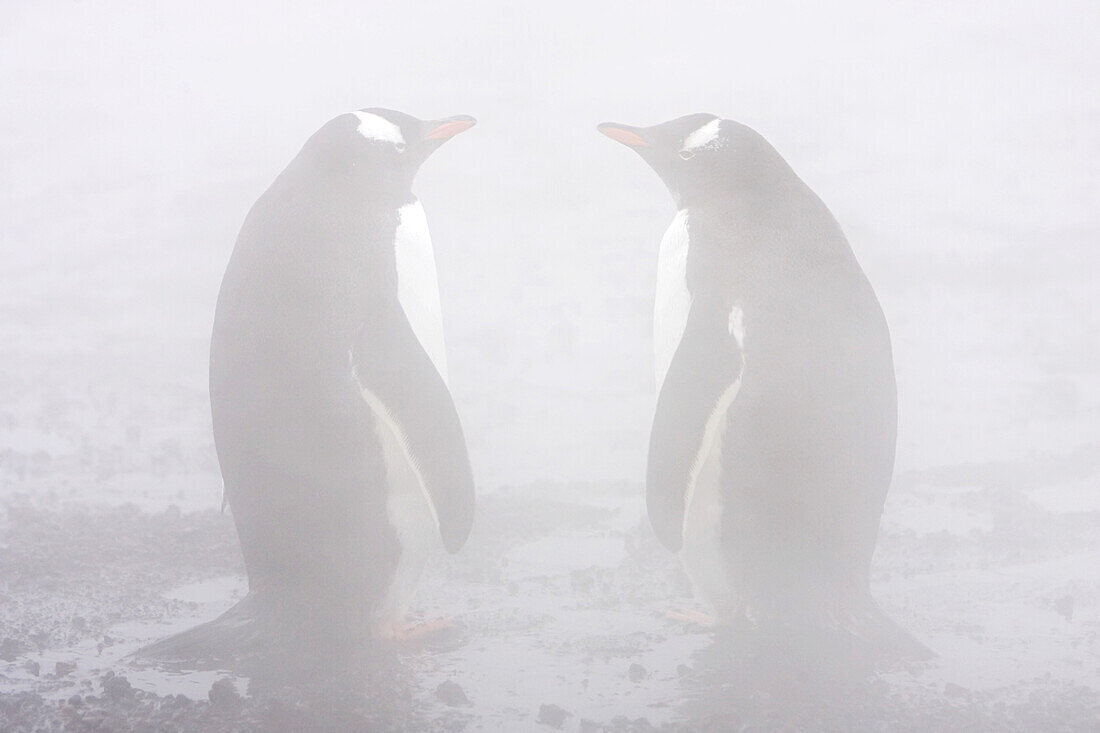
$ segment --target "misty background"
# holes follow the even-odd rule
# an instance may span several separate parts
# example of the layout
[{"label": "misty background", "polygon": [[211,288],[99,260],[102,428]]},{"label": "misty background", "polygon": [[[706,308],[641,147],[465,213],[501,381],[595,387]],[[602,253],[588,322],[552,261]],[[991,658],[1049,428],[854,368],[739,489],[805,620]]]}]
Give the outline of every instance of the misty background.
[{"label": "misty background", "polygon": [[[378,105],[427,119],[470,113],[479,123],[431,156],[415,181],[435,241],[450,377],[481,497],[473,535],[459,555],[433,558],[420,585],[412,616],[458,618],[465,642],[435,654],[401,656],[408,677],[355,703],[409,727],[407,702],[424,703],[435,727],[542,725],[543,710],[613,723],[620,714],[659,725],[685,713],[710,635],[670,624],[667,609],[693,602],[677,558],[658,546],[646,521],[642,482],[655,394],[651,329],[658,243],[675,210],[662,182],[634,153],[595,132],[603,120],[646,126],[700,110],[740,121],[761,132],[833,211],[876,291],[891,328],[899,394],[898,459],[872,572],[872,591],[886,612],[940,655],[933,663],[878,675],[848,704],[806,712],[803,727],[853,729],[848,711],[887,729],[1093,729],[1100,702],[1100,257],[1100,5],[1092,0],[1000,3],[605,3],[117,2],[0,2],[0,662],[0,728],[13,710],[34,723],[123,715],[117,728],[175,720],[181,690],[194,701],[183,721],[199,729],[214,719],[216,674],[185,677],[135,668],[125,657],[140,646],[218,615],[247,585],[230,517],[217,513],[223,499],[206,395],[209,339],[219,282],[246,212],[318,127],[343,112]],[[723,678],[716,688],[741,721],[768,725],[771,704]],[[442,683],[459,684],[473,707],[440,698]],[[313,711],[336,709],[326,680]],[[245,717],[267,708],[252,686]]]},{"label": "misty background", "polygon": [[[1100,57],[1094,41],[1100,7],[1091,2],[981,4],[849,3],[842,7],[788,2],[712,3],[233,3],[199,3],[5,3],[0,11],[0,233],[5,245],[0,264],[0,439],[5,491],[56,492],[60,498],[217,505],[221,497],[206,394],[208,339],[220,277],[246,211],[316,128],[335,115],[360,107],[385,106],[426,118],[466,113],[480,124],[429,158],[413,188],[424,203],[435,242],[453,393],[467,433],[476,479],[483,490],[547,479],[641,482],[653,397],[651,326],[657,244],[675,210],[661,182],[637,157],[594,132],[604,120],[646,125],[700,110],[736,119],[761,131],[834,212],[879,296],[891,326],[901,399],[897,473],[960,464],[1010,463],[1076,453],[1095,461],[1100,397],[1097,376],[1097,240],[1100,233]],[[72,465],[65,484],[34,485],[42,454]],[[151,469],[164,480],[130,479]]]}]

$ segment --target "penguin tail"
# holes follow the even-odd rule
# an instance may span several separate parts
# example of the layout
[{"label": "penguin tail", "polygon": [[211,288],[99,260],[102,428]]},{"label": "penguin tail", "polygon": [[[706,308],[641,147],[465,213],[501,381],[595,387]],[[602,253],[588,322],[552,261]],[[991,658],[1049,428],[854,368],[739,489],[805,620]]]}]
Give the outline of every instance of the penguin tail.
[{"label": "penguin tail", "polygon": [[839,634],[851,644],[862,647],[870,652],[872,656],[881,661],[926,660],[936,657],[934,653],[914,636],[904,629],[886,614],[873,599],[868,598],[866,602],[854,609],[850,609],[839,617],[836,627]]},{"label": "penguin tail", "polygon": [[135,652],[133,656],[141,660],[202,666],[213,665],[228,665],[258,649],[264,644],[264,624],[256,610],[256,599],[250,594],[217,618],[144,647]]},{"label": "penguin tail", "polygon": [[737,611],[730,629],[734,646],[751,655],[798,661],[810,667],[844,669],[871,667],[931,659],[936,655],[895,622],[867,595],[860,599],[837,599],[824,603],[804,603],[795,607],[787,605],[743,606]]},{"label": "penguin tail", "polygon": [[346,617],[333,615],[325,604],[304,602],[295,596],[250,591],[243,599],[217,618],[140,649],[132,654],[135,659],[164,663],[182,668],[206,669],[217,668],[243,668],[263,670],[290,664],[301,667],[354,656],[374,644],[369,633],[356,631],[358,625],[348,625]]}]

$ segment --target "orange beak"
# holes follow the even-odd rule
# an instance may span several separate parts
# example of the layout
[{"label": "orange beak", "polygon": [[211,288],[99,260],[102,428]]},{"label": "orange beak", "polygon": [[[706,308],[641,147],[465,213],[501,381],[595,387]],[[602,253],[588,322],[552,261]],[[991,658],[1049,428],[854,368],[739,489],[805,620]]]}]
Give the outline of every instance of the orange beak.
[{"label": "orange beak", "polygon": [[598,131],[612,139],[633,148],[644,147],[649,147],[650,143],[637,131],[637,128],[633,128],[615,123],[603,123],[597,126]]},{"label": "orange beak", "polygon": [[428,123],[434,126],[425,134],[425,140],[446,140],[470,128],[476,124],[476,120],[472,117],[465,115],[461,115],[453,117],[447,118]]}]

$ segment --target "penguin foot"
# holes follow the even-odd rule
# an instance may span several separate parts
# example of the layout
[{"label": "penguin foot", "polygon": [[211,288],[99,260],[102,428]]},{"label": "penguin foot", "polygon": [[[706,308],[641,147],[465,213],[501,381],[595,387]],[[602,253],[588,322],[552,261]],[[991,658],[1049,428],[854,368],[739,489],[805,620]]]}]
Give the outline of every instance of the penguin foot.
[{"label": "penguin foot", "polygon": [[695,625],[707,628],[713,628],[716,624],[715,618],[709,614],[691,609],[672,609],[666,613],[666,618],[687,625]]},{"label": "penguin foot", "polygon": [[390,638],[394,641],[402,642],[423,640],[439,633],[456,628],[454,620],[444,617],[440,617],[417,623],[396,625],[391,632]]}]

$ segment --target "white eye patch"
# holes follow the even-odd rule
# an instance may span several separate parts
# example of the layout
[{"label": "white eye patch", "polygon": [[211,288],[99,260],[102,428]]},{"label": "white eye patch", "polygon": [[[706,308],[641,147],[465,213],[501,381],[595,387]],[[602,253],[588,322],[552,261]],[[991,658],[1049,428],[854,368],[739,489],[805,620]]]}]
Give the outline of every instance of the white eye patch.
[{"label": "white eye patch", "polygon": [[717,118],[705,124],[690,134],[685,138],[681,152],[690,151],[694,151],[700,148],[708,146],[717,139],[720,133],[720,129],[721,119]]},{"label": "white eye patch", "polygon": [[405,141],[399,127],[388,120],[372,113],[356,111],[352,113],[361,121],[356,131],[369,140],[392,143],[402,150],[405,146]]}]

